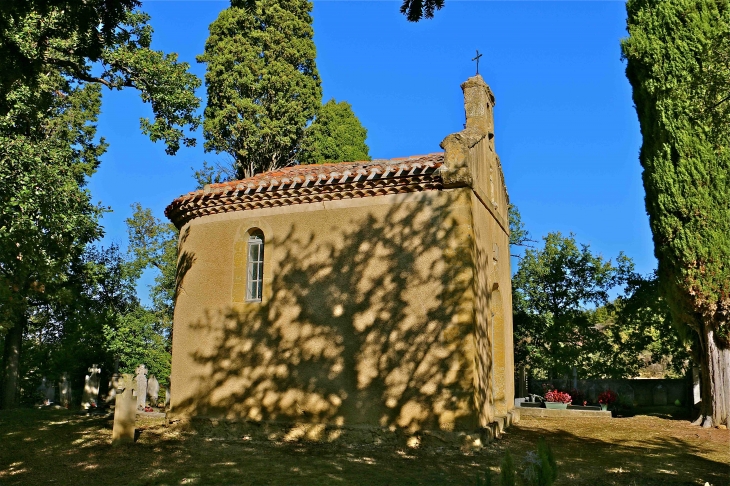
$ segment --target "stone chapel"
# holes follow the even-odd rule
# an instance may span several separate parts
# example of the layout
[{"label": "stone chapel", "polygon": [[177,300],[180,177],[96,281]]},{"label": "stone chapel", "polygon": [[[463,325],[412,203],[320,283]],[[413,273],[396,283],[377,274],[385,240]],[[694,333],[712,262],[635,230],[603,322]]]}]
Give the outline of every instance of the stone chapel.
[{"label": "stone chapel", "polygon": [[173,332],[170,419],[225,419],[263,424],[311,424],[318,431],[353,428],[403,430],[406,434],[493,431],[518,418],[514,407],[513,354],[508,209],[508,197],[499,158],[495,152],[493,110],[496,98],[479,74],[463,83],[466,126],[442,140],[443,152],[397,159],[290,167],[241,180],[211,185],[175,199],[165,213],[180,230],[177,296]]}]

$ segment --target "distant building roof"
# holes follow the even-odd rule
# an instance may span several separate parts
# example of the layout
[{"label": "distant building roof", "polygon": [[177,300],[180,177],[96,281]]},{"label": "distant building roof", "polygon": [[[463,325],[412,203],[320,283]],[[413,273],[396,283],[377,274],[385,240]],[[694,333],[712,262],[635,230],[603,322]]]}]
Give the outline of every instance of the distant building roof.
[{"label": "distant building roof", "polygon": [[174,200],[165,210],[166,216],[179,228],[193,218],[210,214],[289,205],[327,200],[346,199],[441,188],[441,179],[437,172],[443,163],[443,153],[432,154],[384,160],[380,159],[369,161],[306,165],[294,166],[259,174],[247,179],[207,185],[203,189],[186,194]]}]

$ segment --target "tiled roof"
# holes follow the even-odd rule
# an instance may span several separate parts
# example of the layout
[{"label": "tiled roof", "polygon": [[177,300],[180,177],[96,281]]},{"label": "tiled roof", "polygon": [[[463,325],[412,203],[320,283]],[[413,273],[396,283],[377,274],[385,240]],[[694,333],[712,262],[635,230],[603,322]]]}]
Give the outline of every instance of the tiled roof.
[{"label": "tiled roof", "polygon": [[[238,200],[240,209],[248,209],[260,206],[255,201],[279,199],[285,204],[296,202],[290,199],[298,194],[308,197],[317,192],[331,192],[338,186],[363,185],[372,186],[378,180],[378,185],[391,184],[403,185],[404,180],[429,178],[443,163],[443,153],[432,154],[384,160],[380,159],[369,161],[306,165],[294,166],[259,174],[247,179],[207,185],[204,189],[188,193],[174,200],[165,210],[165,214],[179,226],[192,217],[207,214],[206,207],[219,206],[219,200],[229,206],[232,198]],[[378,194],[368,191],[357,197]],[[193,208],[197,209],[187,217],[183,213],[189,213]],[[244,201],[250,204],[241,205]]]}]

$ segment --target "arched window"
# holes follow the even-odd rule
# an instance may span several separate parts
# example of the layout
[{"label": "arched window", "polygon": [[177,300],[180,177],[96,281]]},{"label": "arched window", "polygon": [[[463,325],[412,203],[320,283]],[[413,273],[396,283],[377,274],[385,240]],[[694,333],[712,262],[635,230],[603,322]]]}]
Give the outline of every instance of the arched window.
[{"label": "arched window", "polygon": [[263,277],[264,247],[264,235],[260,230],[256,230],[250,233],[248,241],[247,281],[246,301],[261,301],[262,297]]}]

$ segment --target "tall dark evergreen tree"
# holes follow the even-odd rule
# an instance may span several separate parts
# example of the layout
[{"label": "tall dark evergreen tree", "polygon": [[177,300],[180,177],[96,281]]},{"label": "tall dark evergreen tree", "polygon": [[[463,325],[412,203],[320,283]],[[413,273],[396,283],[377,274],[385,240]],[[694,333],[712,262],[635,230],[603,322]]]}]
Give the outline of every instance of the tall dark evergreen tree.
[{"label": "tall dark evergreen tree", "polygon": [[730,411],[730,3],[726,0],[628,0],[627,5],[629,37],[622,42],[623,54],[627,61],[626,74],[633,88],[633,96],[643,136],[640,158],[646,195],[645,199],[654,241],[661,289],[682,332],[692,335],[701,368],[702,406],[698,422],[705,426],[727,424]]},{"label": "tall dark evergreen tree", "polygon": [[367,131],[353,112],[351,105],[345,101],[337,103],[333,98],[321,107],[312,125],[307,128],[304,147],[298,161],[303,164],[309,164],[331,162],[346,162],[370,160],[369,148],[366,143]]},{"label": "tall dark evergreen tree", "polygon": [[204,132],[206,151],[227,154],[232,158],[237,178],[245,178],[257,173],[294,164],[297,160],[306,126],[313,120],[321,102],[321,86],[315,63],[316,50],[314,45],[311,12],[312,4],[306,0],[256,0],[247,2],[235,1],[210,26],[210,34],[205,47],[205,53],[198,57],[199,62],[207,63],[206,81],[208,101],[205,111]]}]

